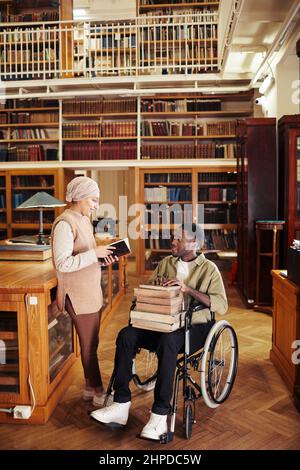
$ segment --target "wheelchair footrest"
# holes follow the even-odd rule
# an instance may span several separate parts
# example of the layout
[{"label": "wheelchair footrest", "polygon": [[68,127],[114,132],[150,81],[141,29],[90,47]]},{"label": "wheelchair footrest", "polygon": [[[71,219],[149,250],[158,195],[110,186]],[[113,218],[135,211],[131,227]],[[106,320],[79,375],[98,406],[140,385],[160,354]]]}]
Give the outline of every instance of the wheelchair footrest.
[{"label": "wheelchair footrest", "polygon": [[163,434],[160,436],[160,443],[162,444],[166,444],[172,441],[173,441],[174,433],[172,432],[168,432]]}]

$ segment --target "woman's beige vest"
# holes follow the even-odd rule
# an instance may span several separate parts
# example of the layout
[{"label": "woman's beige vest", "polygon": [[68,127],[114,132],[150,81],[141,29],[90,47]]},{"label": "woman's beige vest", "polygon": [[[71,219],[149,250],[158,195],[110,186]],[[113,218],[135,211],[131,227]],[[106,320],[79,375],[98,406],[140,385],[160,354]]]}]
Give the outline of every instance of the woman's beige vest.
[{"label": "woman's beige vest", "polygon": [[[54,265],[58,282],[57,294],[56,299],[58,307],[60,311],[64,310],[66,294],[70,298],[72,305],[76,314],[86,314],[98,312],[103,305],[103,300],[101,286],[101,271],[98,263],[96,262],[91,265],[80,270],[68,273],[58,271]],[[63,220],[70,224],[74,238],[73,255],[85,252],[96,247],[92,226],[88,217],[84,216],[71,210],[67,209],[54,221],[52,229],[51,238],[52,240],[55,227],[59,221]]]}]

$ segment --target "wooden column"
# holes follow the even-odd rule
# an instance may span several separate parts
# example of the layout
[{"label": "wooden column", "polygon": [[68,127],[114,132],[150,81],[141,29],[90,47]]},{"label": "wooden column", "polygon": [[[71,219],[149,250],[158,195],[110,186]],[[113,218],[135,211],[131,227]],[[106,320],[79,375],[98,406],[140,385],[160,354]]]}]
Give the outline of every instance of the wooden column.
[{"label": "wooden column", "polygon": [[[70,32],[63,32],[61,38],[61,42],[60,46],[62,49],[62,63],[61,65],[63,70],[67,70],[71,68],[72,64],[72,58],[73,54],[72,43],[73,45],[72,38],[72,25],[73,24],[69,23],[62,24],[62,28],[70,29]],[[73,0],[61,0],[60,5],[60,21],[67,20],[73,20]],[[72,74],[69,72],[61,74],[63,78],[71,78]]]}]

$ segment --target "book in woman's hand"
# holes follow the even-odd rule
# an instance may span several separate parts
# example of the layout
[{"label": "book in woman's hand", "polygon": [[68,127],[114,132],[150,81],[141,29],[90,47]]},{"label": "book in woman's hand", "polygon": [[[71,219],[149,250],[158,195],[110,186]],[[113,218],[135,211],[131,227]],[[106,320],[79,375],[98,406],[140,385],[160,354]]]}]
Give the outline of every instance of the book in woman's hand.
[{"label": "book in woman's hand", "polygon": [[[107,248],[111,247],[115,247],[114,251],[113,249],[111,255],[111,256],[116,257],[121,257],[131,253],[131,251],[128,238],[124,238],[124,239],[119,240],[108,245],[106,245]],[[104,258],[99,258],[97,259],[101,262],[105,261]]]}]

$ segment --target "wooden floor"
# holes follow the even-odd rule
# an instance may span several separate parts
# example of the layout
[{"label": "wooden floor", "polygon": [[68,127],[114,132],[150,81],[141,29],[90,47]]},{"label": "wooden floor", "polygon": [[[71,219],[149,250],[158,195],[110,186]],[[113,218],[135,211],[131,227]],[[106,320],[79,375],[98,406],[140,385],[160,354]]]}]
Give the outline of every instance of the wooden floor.
[{"label": "wooden floor", "polygon": [[[180,405],[173,442],[164,447],[157,443],[139,439],[137,435],[147,421],[152,402],[153,392],[145,393],[138,390],[132,384],[133,400],[129,421],[125,430],[111,431],[89,419],[89,412],[94,408],[81,399],[83,376],[80,362],[77,366],[76,378],[55,410],[47,425],[0,425],[0,449],[72,449],[99,450],[124,449],[159,450],[175,449],[179,450],[232,449],[300,449],[300,415],[293,406],[288,390],[269,359],[269,352],[271,345],[271,317],[261,313],[245,310],[234,287],[228,287],[227,291],[231,307],[225,318],[232,323],[238,335],[240,351],[238,376],[230,398],[222,405],[214,410],[210,409],[200,400],[197,404],[197,422],[193,427],[193,434],[190,440],[184,439],[182,429],[182,402]],[[104,379],[107,384],[112,369],[115,339],[119,329],[127,324],[129,306],[133,287],[140,282],[132,269],[129,278],[130,287],[120,307],[101,330],[100,364]]]}]

